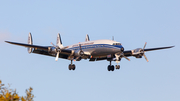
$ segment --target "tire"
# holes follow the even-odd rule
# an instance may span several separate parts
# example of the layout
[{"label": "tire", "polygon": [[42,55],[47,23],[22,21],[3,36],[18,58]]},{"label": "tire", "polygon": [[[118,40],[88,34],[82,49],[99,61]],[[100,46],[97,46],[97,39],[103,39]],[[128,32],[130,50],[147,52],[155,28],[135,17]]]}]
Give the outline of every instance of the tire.
[{"label": "tire", "polygon": [[73,69],[72,68],[71,64],[70,66],[69,64],[69,70]]},{"label": "tire", "polygon": [[74,64],[72,66],[73,71],[74,69],[75,71],[75,67],[76,68]]},{"label": "tire", "polygon": [[114,66],[112,64],[111,69],[113,72],[114,70]]},{"label": "tire", "polygon": [[110,70],[110,66],[109,64],[107,68],[108,70],[109,72]]}]

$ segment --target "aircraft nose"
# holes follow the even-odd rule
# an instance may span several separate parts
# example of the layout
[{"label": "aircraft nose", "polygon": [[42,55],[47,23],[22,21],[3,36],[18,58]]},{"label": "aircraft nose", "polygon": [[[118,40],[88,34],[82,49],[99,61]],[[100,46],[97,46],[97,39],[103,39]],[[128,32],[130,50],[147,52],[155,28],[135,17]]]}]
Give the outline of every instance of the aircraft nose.
[{"label": "aircraft nose", "polygon": [[124,51],[124,47],[122,47],[121,49],[122,53]]}]

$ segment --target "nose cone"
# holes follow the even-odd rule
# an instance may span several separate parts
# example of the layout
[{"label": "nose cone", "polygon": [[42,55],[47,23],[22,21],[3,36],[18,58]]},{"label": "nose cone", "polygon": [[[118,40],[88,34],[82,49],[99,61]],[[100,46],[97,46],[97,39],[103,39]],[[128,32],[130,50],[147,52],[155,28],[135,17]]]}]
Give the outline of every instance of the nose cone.
[{"label": "nose cone", "polygon": [[121,49],[122,53],[124,51],[124,47],[122,47]]}]

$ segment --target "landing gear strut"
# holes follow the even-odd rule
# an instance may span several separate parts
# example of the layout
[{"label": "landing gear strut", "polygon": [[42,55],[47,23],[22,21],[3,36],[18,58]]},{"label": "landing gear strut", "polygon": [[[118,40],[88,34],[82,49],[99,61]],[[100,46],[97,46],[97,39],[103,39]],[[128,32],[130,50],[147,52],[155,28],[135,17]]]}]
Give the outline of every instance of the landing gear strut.
[{"label": "landing gear strut", "polygon": [[109,70],[107,71],[114,71],[114,65],[111,65],[111,60],[110,62],[110,66],[109,64],[107,69]]},{"label": "landing gear strut", "polygon": [[76,68],[74,64],[72,64],[72,60],[71,59],[71,64],[69,64],[69,70],[72,70],[70,69],[75,70],[75,68]]}]

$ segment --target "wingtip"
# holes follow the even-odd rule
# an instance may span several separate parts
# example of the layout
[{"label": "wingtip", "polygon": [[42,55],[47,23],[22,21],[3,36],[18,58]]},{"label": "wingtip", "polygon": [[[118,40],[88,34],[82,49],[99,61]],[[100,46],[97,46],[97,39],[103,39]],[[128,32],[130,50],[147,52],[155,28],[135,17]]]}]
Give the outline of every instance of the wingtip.
[{"label": "wingtip", "polygon": [[172,48],[176,46],[174,46],[169,46],[169,48]]},{"label": "wingtip", "polygon": [[3,42],[10,43],[10,41],[9,41],[5,41]]}]

